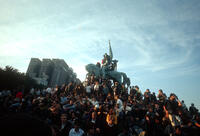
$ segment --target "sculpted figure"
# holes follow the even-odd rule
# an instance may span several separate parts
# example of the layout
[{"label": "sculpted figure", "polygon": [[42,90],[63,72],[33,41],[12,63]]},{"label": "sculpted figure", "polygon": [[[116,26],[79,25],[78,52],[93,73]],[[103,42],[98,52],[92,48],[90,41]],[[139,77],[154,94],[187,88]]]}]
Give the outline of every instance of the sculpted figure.
[{"label": "sculpted figure", "polygon": [[117,81],[118,83],[123,84],[129,86],[130,86],[130,80],[125,73],[121,72],[118,72],[117,69],[117,64],[118,60],[114,60],[111,58],[113,58],[110,42],[109,43],[109,48],[110,52],[109,56],[106,52],[103,56],[104,58],[102,60],[102,67],[99,62],[98,64],[97,62],[96,66],[95,64],[89,64],[85,66],[87,67],[85,67],[88,72],[88,75],[93,75],[94,73],[95,77],[105,79],[112,79],[113,81]]}]

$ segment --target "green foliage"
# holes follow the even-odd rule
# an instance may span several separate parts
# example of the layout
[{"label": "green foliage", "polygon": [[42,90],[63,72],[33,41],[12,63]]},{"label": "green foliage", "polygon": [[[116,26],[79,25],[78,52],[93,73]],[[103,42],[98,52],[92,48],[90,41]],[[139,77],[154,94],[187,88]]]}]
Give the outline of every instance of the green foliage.
[{"label": "green foliage", "polygon": [[6,66],[3,70],[3,68],[0,68],[0,90],[7,89],[11,90],[16,89],[21,89],[28,90],[33,87],[36,88],[42,88],[43,86],[37,84],[35,80],[27,76],[23,73],[20,72],[16,69],[10,66]]}]

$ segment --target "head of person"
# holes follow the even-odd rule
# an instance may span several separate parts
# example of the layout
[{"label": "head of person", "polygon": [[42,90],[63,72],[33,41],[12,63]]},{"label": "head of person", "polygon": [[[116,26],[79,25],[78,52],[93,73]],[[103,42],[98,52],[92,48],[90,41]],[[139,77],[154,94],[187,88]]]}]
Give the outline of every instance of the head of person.
[{"label": "head of person", "polygon": [[139,88],[136,84],[135,89],[135,90],[139,90]]},{"label": "head of person", "polygon": [[159,89],[159,94],[162,94],[163,93],[162,89]]},{"label": "head of person", "polygon": [[73,100],[70,100],[69,103],[71,106],[73,104]]},{"label": "head of person", "polygon": [[61,114],[61,121],[63,124],[66,123],[67,119],[67,115],[65,114]]},{"label": "head of person", "polygon": [[115,96],[116,101],[119,97],[118,95],[115,95]]},{"label": "head of person", "polygon": [[157,103],[155,103],[155,108],[158,109],[159,109],[159,104]]},{"label": "head of person", "polygon": [[115,86],[119,86],[117,85],[120,83],[116,82],[114,84]]},{"label": "head of person", "polygon": [[170,96],[169,100],[170,99],[172,101],[176,99],[176,95],[173,93],[171,93]]},{"label": "head of person", "polygon": [[74,128],[76,132],[78,132],[80,127],[80,124],[78,120],[76,120],[74,124]]},{"label": "head of person", "polygon": [[109,55],[106,53],[105,52],[104,57],[107,57]]}]

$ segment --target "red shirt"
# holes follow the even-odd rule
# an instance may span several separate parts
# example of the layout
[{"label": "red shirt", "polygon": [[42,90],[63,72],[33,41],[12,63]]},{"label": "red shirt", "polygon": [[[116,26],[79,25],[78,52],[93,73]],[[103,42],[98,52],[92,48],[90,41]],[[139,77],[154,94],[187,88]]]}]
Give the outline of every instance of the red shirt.
[{"label": "red shirt", "polygon": [[16,98],[18,98],[22,99],[22,92],[18,92],[16,95]]}]

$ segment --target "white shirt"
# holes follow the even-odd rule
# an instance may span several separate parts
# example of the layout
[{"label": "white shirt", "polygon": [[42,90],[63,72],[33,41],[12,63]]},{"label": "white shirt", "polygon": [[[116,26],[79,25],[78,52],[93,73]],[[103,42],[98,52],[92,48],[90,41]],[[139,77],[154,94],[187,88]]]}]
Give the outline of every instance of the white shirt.
[{"label": "white shirt", "polygon": [[86,88],[86,92],[89,93],[91,93],[91,86],[87,86]]},{"label": "white shirt", "polygon": [[81,136],[85,133],[84,132],[80,127],[78,132],[76,132],[74,128],[72,128],[69,133],[69,136]]},{"label": "white shirt", "polygon": [[95,91],[98,91],[99,89],[99,85],[95,85],[94,88]]},{"label": "white shirt", "polygon": [[36,93],[36,95],[40,95],[40,90],[37,90]]},{"label": "white shirt", "polygon": [[88,100],[93,104],[91,105],[99,107],[99,102],[97,100],[93,100],[88,98]]},{"label": "white shirt", "polygon": [[31,94],[34,94],[34,89],[33,87],[30,91]]},{"label": "white shirt", "polygon": [[60,97],[61,101],[61,104],[65,103],[68,99],[66,98],[68,97]]},{"label": "white shirt", "polygon": [[123,103],[121,99],[117,99],[117,104],[119,104],[120,109],[123,105]]},{"label": "white shirt", "polygon": [[51,93],[52,89],[48,87],[46,90],[47,93]]}]

